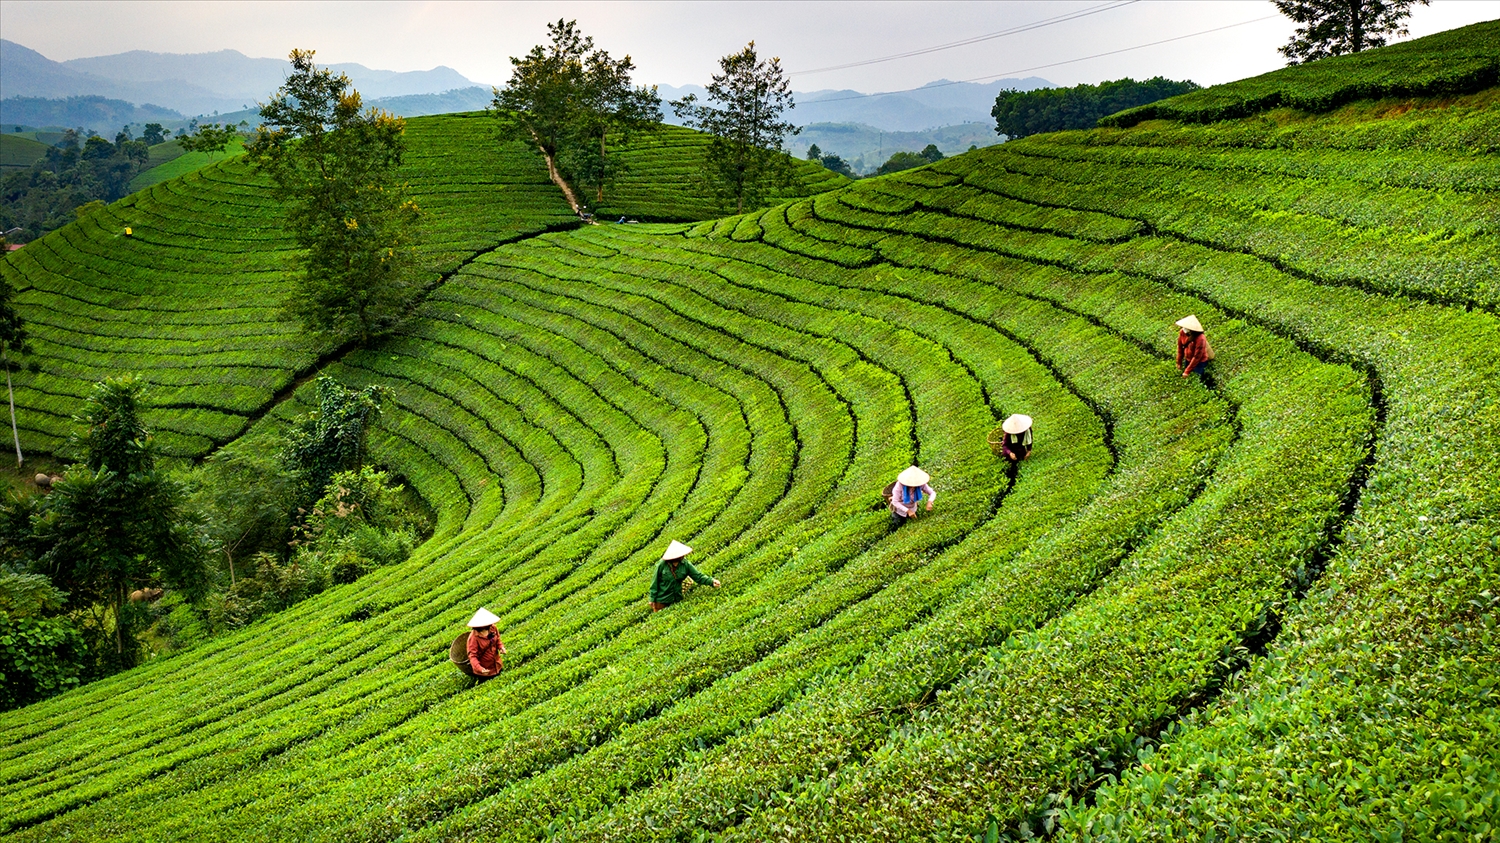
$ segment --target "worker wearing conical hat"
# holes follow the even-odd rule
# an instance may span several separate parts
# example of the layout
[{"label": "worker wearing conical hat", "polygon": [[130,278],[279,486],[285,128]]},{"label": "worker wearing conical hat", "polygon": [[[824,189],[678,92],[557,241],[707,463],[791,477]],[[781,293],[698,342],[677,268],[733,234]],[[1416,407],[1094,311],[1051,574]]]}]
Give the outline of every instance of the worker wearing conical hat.
[{"label": "worker wearing conical hat", "polygon": [[710,585],[715,588],[720,588],[720,581],[706,576],[684,558],[692,552],[692,548],[673,539],[656,567],[649,595],[649,604],[653,612],[658,611],[681,600],[684,579],[691,578],[696,585]]},{"label": "worker wearing conical hat", "polygon": [[1202,374],[1208,361],[1214,356],[1201,323],[1195,315],[1189,315],[1174,323],[1180,328],[1177,346],[1177,365],[1182,368],[1182,377],[1186,378],[1192,373]]},{"label": "worker wearing conical hat", "polygon": [[486,608],[480,608],[467,624],[471,630],[467,645],[467,652],[471,668],[475,676],[490,677],[497,675],[503,667],[503,656],[506,652],[505,646],[498,633],[497,625],[499,618]]},{"label": "worker wearing conical hat", "polygon": [[937,495],[930,484],[930,477],[925,471],[913,465],[902,471],[895,482],[884,491],[891,510],[892,525],[898,527],[917,514],[919,504],[925,500],[925,509],[930,511]]},{"label": "worker wearing conical hat", "polygon": [[1005,419],[1001,426],[1004,436],[1002,443],[1002,455],[1013,462],[1028,459],[1032,449],[1032,418],[1023,414],[1012,414]]}]

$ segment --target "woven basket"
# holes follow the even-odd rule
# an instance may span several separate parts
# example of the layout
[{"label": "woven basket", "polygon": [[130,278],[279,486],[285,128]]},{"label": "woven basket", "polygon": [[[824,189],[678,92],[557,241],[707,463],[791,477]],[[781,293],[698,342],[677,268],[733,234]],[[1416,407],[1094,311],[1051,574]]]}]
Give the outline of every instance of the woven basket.
[{"label": "woven basket", "polygon": [[467,643],[470,633],[466,632],[459,635],[451,644],[449,654],[451,662],[463,673],[471,676],[475,675],[467,655]]},{"label": "woven basket", "polygon": [[987,435],[987,442],[992,452],[995,456],[1001,456],[1003,452],[1003,444],[1005,434],[1002,427],[996,427]]}]

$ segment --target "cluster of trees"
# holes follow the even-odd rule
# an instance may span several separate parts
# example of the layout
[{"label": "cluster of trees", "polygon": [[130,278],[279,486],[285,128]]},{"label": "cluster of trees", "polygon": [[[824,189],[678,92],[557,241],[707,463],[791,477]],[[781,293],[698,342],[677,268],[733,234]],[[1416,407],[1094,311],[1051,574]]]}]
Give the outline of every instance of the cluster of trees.
[{"label": "cluster of trees", "polygon": [[79,209],[93,202],[111,202],[126,195],[132,178],[147,167],[149,153],[147,141],[133,139],[128,128],[118,133],[113,143],[97,134],[83,137],[76,130],[68,130],[60,141],[29,167],[9,174],[0,183],[0,223],[4,230],[19,229],[9,235],[13,242],[28,242],[77,219]]},{"label": "cluster of trees", "polygon": [[999,93],[991,114],[996,120],[996,132],[1014,139],[1045,132],[1092,128],[1101,118],[1122,110],[1146,104],[1199,89],[1199,85],[1190,81],[1174,81],[1158,76],[1140,82],[1128,77],[1095,85],[1082,84],[1069,88],[1046,88],[1029,91],[1007,90]]},{"label": "cluster of trees", "polygon": [[[180,145],[185,152],[205,152],[211,156],[225,151],[234,139],[241,136],[241,129],[247,125],[243,120],[239,127],[224,124],[212,123],[196,125],[192,134],[180,129],[177,137]],[[149,124],[144,128],[149,131],[154,124]]]},{"label": "cluster of trees", "polygon": [[820,164],[827,169],[855,180],[859,177],[853,170],[850,164],[837,154],[823,152],[817,144],[810,145],[806,154],[806,159]]},{"label": "cluster of trees", "polygon": [[[519,139],[537,148],[546,160],[550,175],[579,215],[587,214],[579,196],[590,190],[596,203],[603,201],[606,187],[623,172],[623,162],[610,152],[609,144],[624,145],[633,134],[655,130],[661,119],[661,101],[655,89],[632,85],[633,62],[628,55],[617,61],[581,32],[575,21],[560,20],[548,25],[549,43],[535,46],[525,57],[512,57],[513,75],[504,88],[495,88],[490,112],[497,118],[503,137]],[[714,75],[703,103],[694,94],[669,103],[684,124],[712,135],[700,173],[700,188],[737,213],[763,203],[775,188],[791,183],[796,169],[782,142],[800,130],[782,119],[783,112],[794,107],[793,97],[778,58],[760,59],[752,41],[743,50],[720,59],[720,73]]]},{"label": "cluster of trees", "polygon": [[[882,165],[877,168],[873,175],[883,175],[922,166],[942,160],[946,157],[935,144],[929,144],[919,152],[901,151],[893,153]],[[835,154],[824,152],[814,143],[808,149],[807,160],[821,163],[826,168],[852,179],[861,178],[845,160]],[[969,152],[978,148],[971,145]]]},{"label": "cluster of trees", "polygon": [[896,152],[876,170],[876,175],[883,175],[922,166],[942,160],[945,155],[933,144],[929,144],[921,151],[916,153],[905,151]]},{"label": "cluster of trees", "polygon": [[14,707],[137,664],[151,652],[170,651],[280,609],[336,583],[352,582],[371,567],[405,560],[429,526],[421,505],[392,477],[365,464],[365,432],[378,415],[383,392],[378,386],[354,391],[326,377],[317,382],[319,409],[296,422],[285,436],[245,439],[215,454],[199,469],[176,475],[158,464],[152,439],[141,418],[142,383],[124,377],[97,384],[79,417],[81,428],[68,445],[75,462],[46,491],[12,495],[0,509],[0,709]]}]

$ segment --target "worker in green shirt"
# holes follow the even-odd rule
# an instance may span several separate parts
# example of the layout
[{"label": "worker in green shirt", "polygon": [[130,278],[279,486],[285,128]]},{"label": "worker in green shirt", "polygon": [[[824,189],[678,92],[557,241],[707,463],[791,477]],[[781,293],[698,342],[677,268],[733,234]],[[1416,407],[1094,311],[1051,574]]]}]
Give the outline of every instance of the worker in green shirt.
[{"label": "worker in green shirt", "polygon": [[695,568],[685,557],[692,549],[688,546],[673,539],[657,566],[649,595],[649,604],[653,612],[658,611],[681,600],[683,581],[689,577],[698,585],[710,585],[715,588],[721,587],[719,580],[708,577]]}]

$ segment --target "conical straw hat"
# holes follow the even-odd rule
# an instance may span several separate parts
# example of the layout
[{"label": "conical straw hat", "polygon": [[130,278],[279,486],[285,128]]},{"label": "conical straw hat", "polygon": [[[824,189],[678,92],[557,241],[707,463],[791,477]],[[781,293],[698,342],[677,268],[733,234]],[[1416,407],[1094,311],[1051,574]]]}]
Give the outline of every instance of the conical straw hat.
[{"label": "conical straw hat", "polygon": [[1204,332],[1204,328],[1195,315],[1189,315],[1174,323],[1180,327],[1191,331],[1200,332]]},{"label": "conical straw hat", "polygon": [[921,486],[930,482],[930,477],[927,473],[916,466],[910,466],[898,475],[898,482],[906,486]]},{"label": "conical straw hat", "polygon": [[1032,424],[1032,418],[1023,414],[1012,414],[1004,420],[1002,427],[1003,431],[1008,434],[1015,435],[1021,434],[1030,428]]},{"label": "conical straw hat", "polygon": [[672,560],[681,558],[692,552],[692,548],[674,539],[671,542],[668,548],[662,556],[662,560]]},{"label": "conical straw hat", "polygon": [[480,608],[466,625],[471,628],[485,628],[494,625],[500,619],[486,608]]}]

